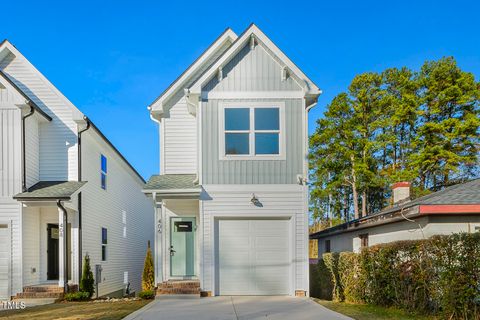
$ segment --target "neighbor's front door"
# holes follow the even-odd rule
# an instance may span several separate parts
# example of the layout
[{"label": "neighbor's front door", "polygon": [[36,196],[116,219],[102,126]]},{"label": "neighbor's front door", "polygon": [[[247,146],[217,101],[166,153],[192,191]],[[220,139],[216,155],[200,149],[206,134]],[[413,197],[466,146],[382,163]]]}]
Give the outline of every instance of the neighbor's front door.
[{"label": "neighbor's front door", "polygon": [[170,275],[175,277],[194,276],[195,274],[195,228],[195,218],[189,217],[176,217],[171,218],[170,255]]},{"label": "neighbor's front door", "polygon": [[48,236],[47,243],[47,280],[59,280],[59,229],[58,224],[47,224],[47,232]]}]

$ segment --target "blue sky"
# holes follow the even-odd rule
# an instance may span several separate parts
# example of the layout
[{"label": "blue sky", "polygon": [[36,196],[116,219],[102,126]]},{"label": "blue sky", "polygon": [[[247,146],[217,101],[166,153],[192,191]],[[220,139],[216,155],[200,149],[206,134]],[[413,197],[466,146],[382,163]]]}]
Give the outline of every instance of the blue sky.
[{"label": "blue sky", "polygon": [[2,17],[0,21],[0,39],[7,38],[83,112],[89,116],[145,178],[158,172],[158,136],[155,124],[150,120],[146,107],[227,27],[231,27],[238,35],[253,21],[324,91],[315,110],[310,112],[310,133],[314,130],[315,120],[322,115],[325,107],[335,95],[345,89],[356,74],[369,71],[380,71],[388,67],[406,66],[417,69],[424,61],[452,55],[463,69],[474,73],[478,81],[480,77],[480,3],[476,1],[327,1],[167,1],[69,1],[7,1],[2,4]]}]

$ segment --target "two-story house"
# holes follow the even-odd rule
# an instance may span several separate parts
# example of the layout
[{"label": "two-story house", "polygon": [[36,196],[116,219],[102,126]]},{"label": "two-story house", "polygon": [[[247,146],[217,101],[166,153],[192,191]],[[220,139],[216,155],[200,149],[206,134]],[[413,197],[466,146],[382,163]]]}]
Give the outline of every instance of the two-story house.
[{"label": "two-story house", "polygon": [[131,292],[141,289],[141,274],[148,241],[153,239],[152,225],[154,212],[152,202],[142,192],[144,180],[105,136],[8,41],[3,41],[0,45],[0,263],[0,299],[21,298],[60,297],[66,289],[79,285],[82,269],[83,258],[89,254],[94,275],[101,267],[101,275],[96,278],[99,296],[110,294],[121,294],[130,283]]},{"label": "two-story house", "polygon": [[151,177],[143,191],[152,196],[156,204],[155,221],[155,255],[156,277],[160,293],[195,293],[201,290],[202,296],[221,295],[308,295],[308,195],[307,191],[308,112],[316,103],[321,90],[253,23],[238,37],[230,28],[220,35],[201,56],[150,105],[149,110],[152,119],[159,124],[160,144],[160,174]]}]

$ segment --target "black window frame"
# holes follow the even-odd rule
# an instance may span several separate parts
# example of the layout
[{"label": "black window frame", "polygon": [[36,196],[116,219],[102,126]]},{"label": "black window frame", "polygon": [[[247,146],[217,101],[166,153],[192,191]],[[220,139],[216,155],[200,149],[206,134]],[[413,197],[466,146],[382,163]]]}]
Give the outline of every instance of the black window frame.
[{"label": "black window frame", "polygon": [[104,227],[102,227],[101,230],[101,251],[102,261],[107,261],[107,253],[108,235],[108,229]]},{"label": "black window frame", "polygon": [[330,253],[331,251],[331,240],[325,240],[325,253]]}]

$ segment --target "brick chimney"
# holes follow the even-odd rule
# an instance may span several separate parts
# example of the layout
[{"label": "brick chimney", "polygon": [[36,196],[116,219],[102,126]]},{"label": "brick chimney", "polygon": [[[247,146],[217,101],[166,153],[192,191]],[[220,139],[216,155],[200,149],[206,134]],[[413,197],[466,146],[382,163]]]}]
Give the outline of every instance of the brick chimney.
[{"label": "brick chimney", "polygon": [[397,203],[406,201],[410,199],[410,186],[411,186],[410,182],[397,182],[392,185],[393,200],[394,204],[398,204]]}]

